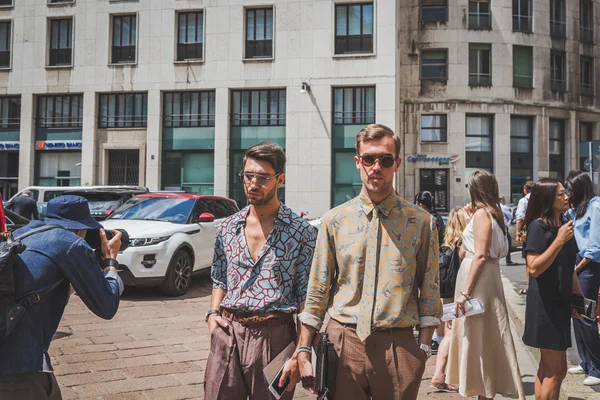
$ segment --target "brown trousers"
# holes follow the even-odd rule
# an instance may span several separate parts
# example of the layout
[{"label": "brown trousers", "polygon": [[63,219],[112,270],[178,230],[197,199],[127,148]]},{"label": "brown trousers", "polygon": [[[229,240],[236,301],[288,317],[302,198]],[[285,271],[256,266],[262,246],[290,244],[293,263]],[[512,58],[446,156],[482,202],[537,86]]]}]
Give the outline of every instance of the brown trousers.
[{"label": "brown trousers", "polygon": [[55,377],[53,373],[36,372],[38,373],[27,373],[0,377],[0,399],[5,400],[62,400],[61,392]]},{"label": "brown trousers", "polygon": [[334,398],[342,400],[369,400],[413,400],[417,398],[420,384],[425,369],[426,357],[415,341],[412,329],[392,329],[375,331],[363,342],[357,337],[355,328],[343,325],[332,319],[328,322],[327,331],[329,339],[334,344],[339,360]]},{"label": "brown trousers", "polygon": [[[211,346],[205,373],[205,400],[244,400],[248,398],[252,400],[263,400],[274,399],[269,390],[263,371],[270,361],[296,339],[296,329],[293,321],[283,323],[277,320],[271,320],[246,327],[238,323],[228,320],[230,325],[227,330],[217,326],[211,334]],[[280,399],[291,400],[294,392],[286,392]]]}]

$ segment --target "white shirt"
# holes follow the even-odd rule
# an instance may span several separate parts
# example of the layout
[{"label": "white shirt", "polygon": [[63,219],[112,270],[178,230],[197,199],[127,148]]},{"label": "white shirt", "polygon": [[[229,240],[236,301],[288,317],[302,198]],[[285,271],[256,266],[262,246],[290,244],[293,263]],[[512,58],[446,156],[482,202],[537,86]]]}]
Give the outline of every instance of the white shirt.
[{"label": "white shirt", "polygon": [[516,213],[516,220],[524,220],[528,205],[530,194],[527,194],[526,196],[519,200]]},{"label": "white shirt", "polygon": [[505,225],[508,227],[512,218],[512,214],[510,209],[505,205],[500,203],[500,206],[503,214]]}]

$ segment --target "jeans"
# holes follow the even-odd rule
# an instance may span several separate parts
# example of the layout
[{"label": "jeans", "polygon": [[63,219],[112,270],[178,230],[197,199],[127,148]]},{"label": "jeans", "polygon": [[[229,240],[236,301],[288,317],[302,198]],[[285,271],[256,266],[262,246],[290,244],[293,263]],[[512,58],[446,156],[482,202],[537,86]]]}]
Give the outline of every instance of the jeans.
[{"label": "jeans", "polygon": [[[579,355],[582,361],[580,365],[589,376],[600,378],[600,336],[596,321],[574,319],[574,331]],[[591,261],[582,271],[579,275],[579,281],[582,292],[585,298],[597,300],[598,294],[600,284],[600,264]]]},{"label": "jeans", "polygon": [[35,373],[27,373],[0,377],[0,399],[4,399],[9,400],[13,399],[17,400],[62,400],[61,392],[55,377],[52,373],[37,372]]},{"label": "jeans", "polygon": [[511,254],[512,240],[507,228],[506,236],[508,241],[508,252],[506,258],[506,262],[508,263],[512,263]]}]

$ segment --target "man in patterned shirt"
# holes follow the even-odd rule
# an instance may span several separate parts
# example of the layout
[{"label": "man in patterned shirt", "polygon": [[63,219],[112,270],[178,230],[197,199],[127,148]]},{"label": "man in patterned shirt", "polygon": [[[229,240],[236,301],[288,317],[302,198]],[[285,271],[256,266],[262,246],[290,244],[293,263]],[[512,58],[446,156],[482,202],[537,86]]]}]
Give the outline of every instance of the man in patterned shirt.
[{"label": "man in patterned shirt", "polygon": [[[240,174],[249,206],[224,221],[217,230],[211,275],[213,284],[211,308],[205,315],[211,334],[211,348],[205,375],[205,399],[271,399],[263,370],[266,365],[297,338],[293,314],[303,310],[317,230],[278,201],[277,191],[284,183],[285,154],[277,144],[264,142],[248,149],[244,158],[244,169]],[[290,362],[285,366],[292,378],[282,399],[292,399],[295,385],[299,379],[296,362]]]},{"label": "man in patterned shirt", "polygon": [[[331,316],[327,328],[328,337],[333,343],[339,358],[336,383],[333,392],[336,399],[416,399],[427,359],[431,353],[431,338],[442,311],[439,288],[438,251],[438,239],[435,221],[423,210],[399,197],[393,187],[394,176],[400,165],[400,139],[387,126],[372,124],[363,128],[356,137],[356,168],[360,173],[363,186],[359,196],[331,210],[323,216],[310,275],[305,309],[299,316],[301,327],[299,346],[310,346],[316,331],[321,328],[326,312]],[[296,351],[296,357],[304,386],[313,373],[309,353]],[[419,346],[414,338],[412,329],[419,326]]]}]

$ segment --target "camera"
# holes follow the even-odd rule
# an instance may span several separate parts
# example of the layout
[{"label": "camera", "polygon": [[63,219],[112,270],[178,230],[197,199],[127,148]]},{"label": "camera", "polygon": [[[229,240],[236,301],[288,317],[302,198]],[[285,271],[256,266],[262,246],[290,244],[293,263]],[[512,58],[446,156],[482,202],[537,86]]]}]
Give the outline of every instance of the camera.
[{"label": "camera", "polygon": [[[95,229],[93,230],[88,230],[85,239],[92,249],[96,251],[97,254],[100,253],[101,242],[100,237],[100,229]],[[128,248],[129,244],[129,237],[128,232],[122,229],[115,229],[122,233],[121,240],[121,246],[118,252],[123,252]],[[110,241],[114,236],[113,230],[105,230],[106,238]]]}]

